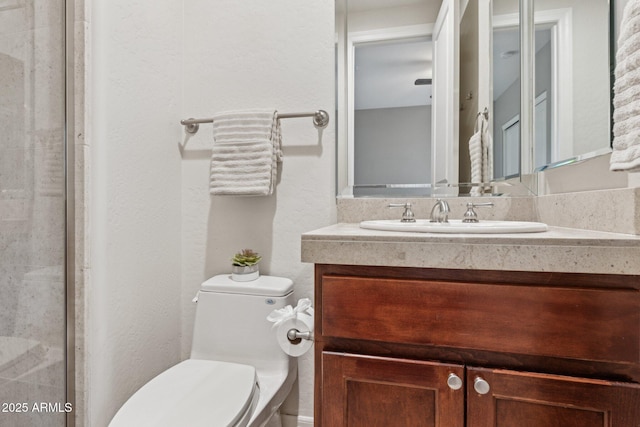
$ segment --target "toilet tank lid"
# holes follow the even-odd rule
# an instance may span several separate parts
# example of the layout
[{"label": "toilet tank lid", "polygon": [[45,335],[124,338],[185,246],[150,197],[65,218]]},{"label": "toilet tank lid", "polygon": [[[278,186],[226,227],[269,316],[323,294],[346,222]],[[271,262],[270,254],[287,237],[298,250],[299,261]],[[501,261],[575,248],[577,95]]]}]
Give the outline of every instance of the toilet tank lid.
[{"label": "toilet tank lid", "polygon": [[221,274],[213,277],[204,282],[201,287],[201,291],[208,292],[215,292],[241,294],[278,297],[287,295],[293,291],[293,283],[291,279],[272,276],[260,275],[256,280],[245,282],[240,282],[232,280],[230,274]]}]

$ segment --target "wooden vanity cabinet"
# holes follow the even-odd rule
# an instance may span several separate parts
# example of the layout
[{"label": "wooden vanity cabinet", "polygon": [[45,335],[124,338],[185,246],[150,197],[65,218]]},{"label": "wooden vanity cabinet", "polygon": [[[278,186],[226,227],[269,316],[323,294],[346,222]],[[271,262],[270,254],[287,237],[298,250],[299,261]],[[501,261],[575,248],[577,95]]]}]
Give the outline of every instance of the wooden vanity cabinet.
[{"label": "wooden vanity cabinet", "polygon": [[520,427],[640,427],[640,276],[567,274],[323,265],[316,265],[315,376],[315,425],[329,427],[349,426]]}]

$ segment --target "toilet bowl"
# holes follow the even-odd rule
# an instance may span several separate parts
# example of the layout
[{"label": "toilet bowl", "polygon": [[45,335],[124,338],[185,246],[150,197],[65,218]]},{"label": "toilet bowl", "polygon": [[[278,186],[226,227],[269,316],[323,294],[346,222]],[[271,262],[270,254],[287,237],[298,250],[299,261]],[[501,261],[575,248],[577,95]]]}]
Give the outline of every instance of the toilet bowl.
[{"label": "toilet bowl", "polygon": [[109,425],[111,427],[172,427],[179,426],[261,427],[265,425],[278,410],[290,391],[297,374],[297,360],[285,354],[277,343],[271,323],[266,320],[268,314],[293,302],[293,282],[289,279],[263,275],[251,282],[235,282],[227,275],[218,275],[204,282],[198,294],[192,348],[190,358],[164,371],[139,389],[119,410]]}]

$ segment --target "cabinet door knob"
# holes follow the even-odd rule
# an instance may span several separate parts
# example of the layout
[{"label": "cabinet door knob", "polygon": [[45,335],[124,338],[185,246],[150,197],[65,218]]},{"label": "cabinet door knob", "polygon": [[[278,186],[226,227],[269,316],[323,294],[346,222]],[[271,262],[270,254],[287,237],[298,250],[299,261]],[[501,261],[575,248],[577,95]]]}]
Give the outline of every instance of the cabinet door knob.
[{"label": "cabinet door knob", "polygon": [[453,390],[457,390],[461,388],[463,384],[463,383],[460,377],[453,373],[450,373],[447,380],[447,385]]},{"label": "cabinet door knob", "polygon": [[477,393],[482,395],[487,394],[490,390],[490,386],[488,382],[482,378],[480,377],[476,377],[474,381],[474,388]]}]

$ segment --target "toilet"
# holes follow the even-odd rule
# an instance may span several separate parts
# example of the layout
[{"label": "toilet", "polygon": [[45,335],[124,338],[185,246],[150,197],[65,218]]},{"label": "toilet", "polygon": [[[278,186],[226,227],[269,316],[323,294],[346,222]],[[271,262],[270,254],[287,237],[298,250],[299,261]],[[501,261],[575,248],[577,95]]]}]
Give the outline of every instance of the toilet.
[{"label": "toilet", "polygon": [[177,426],[262,427],[273,418],[270,427],[279,417],[279,408],[291,389],[297,374],[297,360],[285,354],[278,344],[272,324],[265,319],[273,310],[293,304],[293,283],[290,279],[263,275],[251,282],[236,282],[228,275],[218,275],[203,282],[196,298],[197,304],[190,358],[161,373],[138,390],[119,410],[109,425],[111,427],[173,427]]}]

